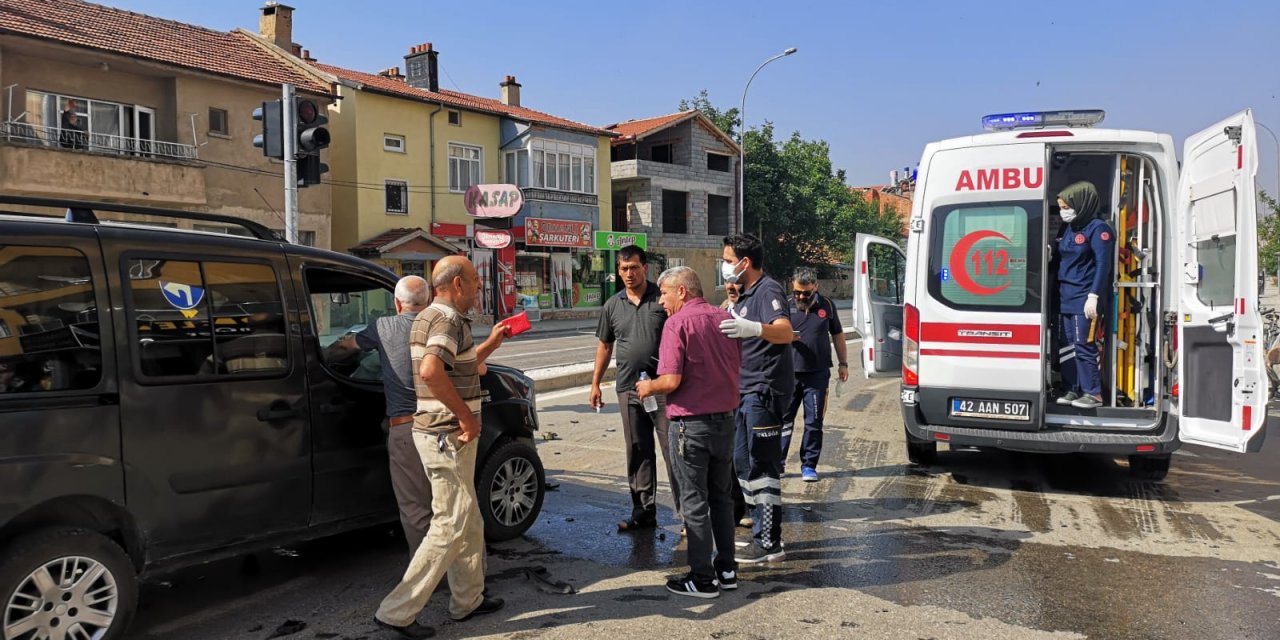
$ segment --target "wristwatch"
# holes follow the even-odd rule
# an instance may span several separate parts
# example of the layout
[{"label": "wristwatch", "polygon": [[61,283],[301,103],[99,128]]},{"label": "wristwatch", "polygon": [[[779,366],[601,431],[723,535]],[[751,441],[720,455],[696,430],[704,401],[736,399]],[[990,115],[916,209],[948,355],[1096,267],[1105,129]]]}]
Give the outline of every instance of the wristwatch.
[{"label": "wristwatch", "polygon": [[840,362],[842,363],[838,363],[838,367],[845,368],[849,367],[847,362]]}]

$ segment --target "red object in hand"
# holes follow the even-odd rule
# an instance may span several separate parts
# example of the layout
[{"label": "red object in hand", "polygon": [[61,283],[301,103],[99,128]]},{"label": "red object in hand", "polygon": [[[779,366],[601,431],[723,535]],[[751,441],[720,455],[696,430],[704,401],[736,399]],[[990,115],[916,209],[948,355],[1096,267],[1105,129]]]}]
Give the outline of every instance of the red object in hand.
[{"label": "red object in hand", "polygon": [[500,324],[507,327],[508,332],[507,337],[514,337],[531,329],[531,325],[526,312],[522,312],[500,322]]}]

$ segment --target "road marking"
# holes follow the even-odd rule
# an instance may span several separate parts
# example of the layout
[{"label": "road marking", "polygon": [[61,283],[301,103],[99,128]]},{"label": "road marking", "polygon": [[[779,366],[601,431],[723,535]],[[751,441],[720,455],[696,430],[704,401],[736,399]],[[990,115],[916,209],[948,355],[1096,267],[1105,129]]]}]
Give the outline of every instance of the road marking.
[{"label": "road marking", "polygon": [[589,350],[594,350],[598,347],[594,346],[575,347],[552,349],[540,351],[522,353],[507,355],[507,358],[527,357],[566,352],[591,349]]},{"label": "road marking", "polygon": [[[548,400],[553,400],[571,396],[582,393],[590,392],[590,384],[584,386],[576,387],[537,395],[537,399],[539,403]],[[608,382],[600,384],[602,391],[613,388],[613,382]]]}]

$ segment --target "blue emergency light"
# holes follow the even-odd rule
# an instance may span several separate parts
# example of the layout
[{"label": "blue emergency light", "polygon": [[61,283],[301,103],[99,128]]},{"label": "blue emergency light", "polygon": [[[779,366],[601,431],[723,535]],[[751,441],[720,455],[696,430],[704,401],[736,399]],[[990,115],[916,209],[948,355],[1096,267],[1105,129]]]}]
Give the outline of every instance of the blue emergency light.
[{"label": "blue emergency light", "polygon": [[993,131],[1023,128],[1038,128],[1052,126],[1083,127],[1095,125],[1103,121],[1105,114],[1104,110],[1083,110],[1032,112],[997,114],[988,115],[982,118],[983,129]]}]

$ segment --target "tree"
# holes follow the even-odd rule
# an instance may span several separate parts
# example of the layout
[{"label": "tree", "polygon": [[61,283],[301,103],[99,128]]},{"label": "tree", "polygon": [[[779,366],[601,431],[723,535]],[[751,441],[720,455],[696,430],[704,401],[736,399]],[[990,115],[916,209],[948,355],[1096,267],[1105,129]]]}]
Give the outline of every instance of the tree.
[{"label": "tree", "polygon": [[[765,269],[776,276],[785,278],[798,266],[820,266],[852,261],[855,235],[869,233],[891,238],[900,237],[900,224],[892,209],[882,212],[847,186],[845,172],[832,167],[829,144],[821,140],[807,140],[796,131],[786,140],[775,140],[773,123],[766,122],[761,128],[747,130],[743,144],[745,151],[744,231],[760,235],[766,251]],[[738,109],[719,110],[710,101],[705,89],[694,100],[681,100],[680,109],[697,108],[726,133],[733,136]]]},{"label": "tree", "polygon": [[1269,275],[1276,274],[1280,261],[1277,256],[1280,251],[1280,205],[1275,198],[1265,192],[1259,191],[1259,201],[1268,211],[1259,211],[1257,224],[1258,236],[1258,258],[1260,270]]}]

